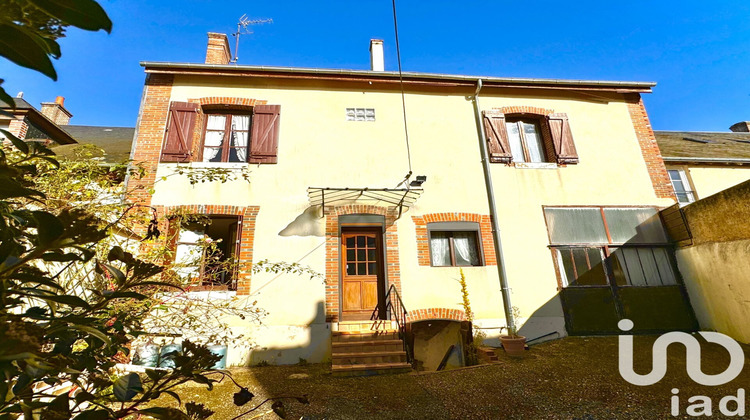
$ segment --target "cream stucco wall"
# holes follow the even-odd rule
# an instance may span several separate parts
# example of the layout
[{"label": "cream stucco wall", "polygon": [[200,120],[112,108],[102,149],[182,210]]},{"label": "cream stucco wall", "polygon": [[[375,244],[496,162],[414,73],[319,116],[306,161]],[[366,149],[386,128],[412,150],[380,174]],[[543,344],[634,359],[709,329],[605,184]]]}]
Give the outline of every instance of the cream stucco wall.
[{"label": "cream stucco wall", "polygon": [[[170,176],[176,164],[160,165],[155,188],[153,205],[201,204],[260,205],[256,226],[254,260],[301,262],[322,273],[325,269],[324,219],[307,218],[305,229],[310,236],[280,236],[280,232],[308,209],[307,187],[395,187],[408,170],[399,92],[376,89],[363,82],[335,87],[312,83],[280,86],[269,80],[176,78],[171,100],[178,101],[211,96],[254,98],[282,105],[278,165],[251,165],[251,181],[190,185],[184,177]],[[625,102],[601,102],[546,93],[544,98],[533,98],[526,93],[509,91],[504,94],[489,91],[480,98],[481,109],[505,106],[537,106],[568,114],[581,163],[550,169],[524,169],[493,164],[492,171],[507,274],[513,303],[537,328],[526,335],[564,330],[557,294],[557,283],[542,209],[542,205],[670,205],[673,201],[656,198]],[[473,105],[467,98],[472,92],[418,91],[406,92],[413,174],[427,176],[423,194],[397,223],[403,300],[408,309],[443,307],[462,309],[457,268],[418,267],[413,215],[447,212],[489,214]],[[323,311],[325,289],[320,280],[296,276],[254,275],[251,298],[270,313],[257,337],[259,346],[269,349],[292,349],[316,360],[324,356],[330,333]],[[505,325],[496,266],[465,268],[472,307],[481,326],[490,327]],[[346,107],[375,108],[376,122],[346,122]]]},{"label": "cream stucco wall", "polygon": [[689,166],[679,168],[684,169],[688,174],[699,199],[705,198],[745,181],[750,179],[750,167],[724,166]]}]

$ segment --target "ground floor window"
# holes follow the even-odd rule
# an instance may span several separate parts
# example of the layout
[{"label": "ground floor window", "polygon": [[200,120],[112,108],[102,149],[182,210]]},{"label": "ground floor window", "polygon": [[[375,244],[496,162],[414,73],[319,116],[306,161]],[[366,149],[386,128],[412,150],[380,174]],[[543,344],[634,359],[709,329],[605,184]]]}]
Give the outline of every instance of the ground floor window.
[{"label": "ground floor window", "polygon": [[212,286],[225,287],[231,290],[236,290],[238,235],[240,220],[235,216],[208,216],[185,222],[180,226],[175,249],[175,272],[181,277],[201,286]]},{"label": "ground floor window", "polygon": [[477,266],[482,265],[481,257],[481,251],[479,247],[479,227],[478,223],[466,222],[446,222],[444,223],[429,223],[427,227],[429,234],[429,245],[431,261],[431,266]]}]

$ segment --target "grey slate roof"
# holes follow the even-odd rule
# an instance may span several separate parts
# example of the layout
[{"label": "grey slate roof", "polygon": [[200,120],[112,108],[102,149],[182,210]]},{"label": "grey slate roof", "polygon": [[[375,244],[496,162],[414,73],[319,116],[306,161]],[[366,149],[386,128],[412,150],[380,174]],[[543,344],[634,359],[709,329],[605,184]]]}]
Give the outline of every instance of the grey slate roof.
[{"label": "grey slate roof", "polygon": [[750,133],[740,132],[699,132],[677,131],[655,131],[655,136],[662,155],[666,161],[673,161],[683,158],[687,160],[698,160],[702,158],[708,161],[730,161],[738,159],[750,159]]},{"label": "grey slate roof", "polygon": [[[105,161],[109,163],[120,163],[126,161],[129,157],[135,130],[133,127],[115,127],[72,125],[66,125],[61,127],[81,144],[92,144],[104,150],[105,152]],[[57,154],[62,155],[69,154],[76,145],[57,146],[54,150]]]}]

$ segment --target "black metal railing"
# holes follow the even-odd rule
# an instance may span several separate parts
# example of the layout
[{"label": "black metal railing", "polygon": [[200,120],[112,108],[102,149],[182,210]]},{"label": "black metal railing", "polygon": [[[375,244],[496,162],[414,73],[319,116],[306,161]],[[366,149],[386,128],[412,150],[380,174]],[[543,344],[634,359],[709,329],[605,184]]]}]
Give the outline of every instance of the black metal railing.
[{"label": "black metal railing", "polygon": [[[381,319],[396,321],[398,328],[398,334],[403,343],[404,351],[406,352],[407,362],[412,363],[413,359],[413,355],[410,348],[406,334],[407,320],[407,311],[399,294],[394,285],[391,285],[385,297],[384,305],[377,305],[372,314],[371,320],[375,321]],[[385,312],[384,317],[381,317],[381,307]]]}]

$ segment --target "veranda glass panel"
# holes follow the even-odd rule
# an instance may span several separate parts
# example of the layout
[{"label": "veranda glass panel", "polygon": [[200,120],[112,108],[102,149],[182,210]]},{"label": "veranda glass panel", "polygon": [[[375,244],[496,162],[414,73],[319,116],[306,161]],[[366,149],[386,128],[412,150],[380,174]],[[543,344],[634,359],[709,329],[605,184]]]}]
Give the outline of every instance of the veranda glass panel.
[{"label": "veranda glass panel", "polygon": [[545,208],[545,214],[550,234],[551,243],[556,244],[599,243],[606,244],[608,241],[604,225],[599,208]]},{"label": "veranda glass panel", "polygon": [[613,252],[612,256],[615,275],[618,285],[645,286],[649,286],[672,285],[677,284],[670,260],[669,255],[669,250],[660,247],[648,248],[639,247],[641,248],[620,248]]},{"label": "veranda glass panel", "polygon": [[661,244],[669,242],[656,209],[652,208],[605,208],[604,212],[611,237],[614,243],[659,243]]},{"label": "veranda glass panel", "polygon": [[558,257],[565,286],[594,286],[607,285],[607,277],[603,263],[602,252],[601,248],[563,247],[557,249]]}]

